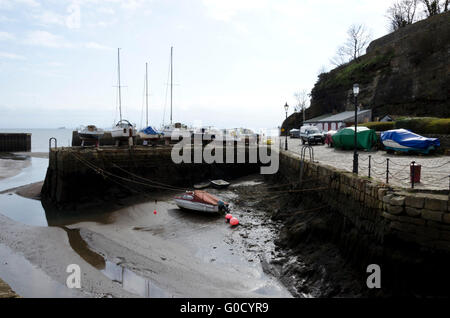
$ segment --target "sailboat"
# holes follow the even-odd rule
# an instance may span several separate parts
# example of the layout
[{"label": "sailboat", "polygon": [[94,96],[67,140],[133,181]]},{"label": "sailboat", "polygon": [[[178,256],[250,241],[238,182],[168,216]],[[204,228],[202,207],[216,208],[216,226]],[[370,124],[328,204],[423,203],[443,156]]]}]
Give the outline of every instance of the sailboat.
[{"label": "sailboat", "polygon": [[152,126],[149,126],[148,119],[148,63],[146,63],[146,70],[145,75],[146,73],[145,81],[146,101],[146,128],[141,129],[138,134],[140,138],[145,140],[148,139],[158,139],[160,138],[162,134],[154,129]]},{"label": "sailboat", "polygon": [[168,125],[163,125],[162,130],[162,134],[163,134],[165,138],[171,139],[172,135],[175,130],[182,132],[186,132],[191,133],[193,132],[189,131],[187,125],[186,125],[179,123],[173,123],[173,47],[171,47],[170,64],[170,124]]},{"label": "sailboat", "polygon": [[136,130],[135,126],[128,121],[122,118],[121,98],[121,94],[120,71],[120,48],[118,48],[118,83],[119,111],[120,119],[118,123],[111,129],[111,136],[115,141],[116,145],[120,144],[120,140],[129,139],[129,137],[136,138]]}]

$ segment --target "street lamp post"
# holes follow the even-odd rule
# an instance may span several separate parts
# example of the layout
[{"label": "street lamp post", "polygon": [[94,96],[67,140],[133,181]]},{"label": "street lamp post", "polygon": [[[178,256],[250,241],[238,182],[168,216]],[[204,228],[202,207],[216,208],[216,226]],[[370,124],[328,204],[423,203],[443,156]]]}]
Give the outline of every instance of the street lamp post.
[{"label": "street lamp post", "polygon": [[[285,128],[285,149],[287,152],[288,148],[287,135],[287,131]],[[287,103],[287,101],[284,106],[285,111],[286,115],[286,121],[287,119],[287,115],[289,107]],[[286,128],[287,126],[287,120],[286,122]]]},{"label": "street lamp post", "polygon": [[357,142],[357,132],[358,116],[357,97],[359,93],[359,85],[354,83],[353,87],[353,91],[355,107],[355,123],[354,142],[354,149],[353,168],[353,173],[358,174],[358,161]]}]

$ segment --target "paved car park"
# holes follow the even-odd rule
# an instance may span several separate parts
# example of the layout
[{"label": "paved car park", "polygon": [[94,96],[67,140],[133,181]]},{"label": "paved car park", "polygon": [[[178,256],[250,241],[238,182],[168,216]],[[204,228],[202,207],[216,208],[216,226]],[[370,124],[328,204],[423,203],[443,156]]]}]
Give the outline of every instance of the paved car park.
[{"label": "paved car park", "polygon": [[[417,155],[395,154],[387,154],[386,151],[373,151],[371,152],[359,150],[359,175],[368,176],[369,172],[369,156],[371,156],[371,177],[386,183],[387,162],[389,164],[388,183],[393,185],[407,188],[411,188],[410,175],[410,165],[412,161],[421,166],[421,170],[420,183],[417,183],[413,186],[418,189],[449,189],[450,185],[450,156],[438,155]],[[342,150],[331,148],[326,145],[313,145],[314,155],[315,161],[347,171],[352,171],[353,167],[353,150]],[[300,139],[294,139],[288,138],[288,149],[299,154],[303,146]],[[281,144],[284,150],[285,141],[284,137],[280,137]],[[309,158],[308,150],[305,157]]]}]

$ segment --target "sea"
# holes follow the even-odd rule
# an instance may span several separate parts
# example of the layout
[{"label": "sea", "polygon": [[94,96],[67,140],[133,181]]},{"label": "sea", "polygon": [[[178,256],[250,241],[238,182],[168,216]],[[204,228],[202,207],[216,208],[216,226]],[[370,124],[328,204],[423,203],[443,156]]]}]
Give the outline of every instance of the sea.
[{"label": "sea", "polygon": [[31,152],[47,152],[49,149],[49,139],[53,137],[56,138],[58,147],[62,147],[71,146],[73,129],[59,128],[61,129],[22,129],[18,128],[10,129],[0,129],[0,133],[31,133]]}]

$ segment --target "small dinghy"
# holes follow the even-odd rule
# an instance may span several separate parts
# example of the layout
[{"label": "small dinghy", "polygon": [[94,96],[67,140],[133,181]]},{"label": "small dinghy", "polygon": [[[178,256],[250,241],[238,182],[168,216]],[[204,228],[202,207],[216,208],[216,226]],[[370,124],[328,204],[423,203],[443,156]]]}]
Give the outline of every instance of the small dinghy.
[{"label": "small dinghy", "polygon": [[206,181],[206,182],[199,183],[194,185],[194,189],[203,189],[208,188],[211,184],[211,182],[210,181]]},{"label": "small dinghy", "polygon": [[196,211],[202,212],[213,213],[217,213],[224,212],[228,211],[228,206],[229,204],[223,201],[211,194],[204,191],[198,190],[193,191],[187,191],[183,194],[175,197],[174,200],[176,204],[179,208]]},{"label": "small dinghy", "polygon": [[212,180],[211,183],[215,188],[225,188],[229,186],[230,184],[230,183],[224,180]]}]

